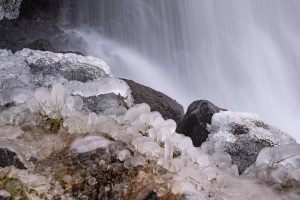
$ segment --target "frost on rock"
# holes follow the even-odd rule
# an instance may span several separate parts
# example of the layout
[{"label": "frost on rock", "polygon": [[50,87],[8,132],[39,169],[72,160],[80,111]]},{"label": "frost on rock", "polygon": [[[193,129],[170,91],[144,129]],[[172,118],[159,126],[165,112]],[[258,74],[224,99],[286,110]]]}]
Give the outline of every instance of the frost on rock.
[{"label": "frost on rock", "polygon": [[71,81],[65,84],[65,87],[74,95],[78,95],[82,97],[88,97],[97,96],[105,94],[113,93],[120,96],[124,98],[126,103],[128,107],[131,107],[132,105],[133,100],[131,95],[131,91],[128,85],[122,80],[115,78],[102,78],[102,79],[91,81],[84,83],[77,81]]},{"label": "frost on rock", "polygon": [[242,172],[253,163],[255,162],[257,156],[261,149],[267,146],[270,147],[296,143],[295,139],[290,136],[277,128],[264,123],[256,114],[234,112],[230,111],[226,111],[215,114],[212,119],[212,122],[208,129],[210,133],[208,138],[206,142],[201,146],[208,152],[224,151],[229,153],[233,159],[233,163],[237,164],[239,168],[240,172]]},{"label": "frost on rock", "polygon": [[69,53],[64,54],[60,53],[56,53],[45,51],[41,51],[28,49],[24,49],[17,52],[15,55],[22,58],[27,62],[30,67],[33,74],[40,74],[45,77],[50,75],[55,76],[60,75],[68,80],[77,80],[83,82],[100,78],[110,76],[110,68],[102,60],[89,56],[83,56],[75,54]]},{"label": "frost on rock", "polygon": [[[128,85],[123,81],[117,78],[113,78],[110,72],[110,68],[102,60],[88,56],[87,57],[69,53],[64,54],[27,49],[24,49],[13,54],[9,51],[5,50],[0,50],[0,108],[8,104],[20,103],[30,96],[19,95],[18,92],[23,92],[16,89],[28,89],[33,90],[39,87],[43,87],[48,88],[55,84],[60,83],[70,90],[72,95],[80,95],[85,98],[87,104],[87,108],[93,111],[98,111],[97,102],[104,101],[108,104],[105,108],[118,105],[128,107],[132,106],[132,102],[131,91]],[[122,105],[124,101],[126,105]],[[113,105],[109,105],[111,102]]]},{"label": "frost on rock", "polygon": [[0,106],[7,102],[3,99],[3,93],[1,96],[1,91],[3,91],[10,88],[22,87],[26,87],[30,85],[31,77],[30,73],[30,69],[26,62],[22,59],[15,56],[9,51],[4,50],[0,50]]},{"label": "frost on rock", "polygon": [[19,11],[22,0],[0,0],[0,20],[4,19],[5,18],[10,19],[14,19],[18,18],[19,14]]},{"label": "frost on rock", "polygon": [[[145,104],[139,104],[119,112],[119,108],[112,112],[95,113],[82,109],[83,103],[81,98],[72,96],[70,91],[61,84],[54,84],[51,90],[47,88],[38,88],[30,99],[24,104],[17,105],[0,112],[0,146],[9,149],[13,149],[28,168],[25,174],[18,171],[17,176],[25,185],[31,186],[41,181],[42,185],[34,190],[44,194],[51,194],[51,190],[48,186],[58,185],[59,194],[69,195],[71,184],[86,181],[92,191],[98,191],[99,186],[102,182],[103,174],[99,174],[99,170],[104,170],[104,174],[116,176],[115,172],[125,170],[125,174],[117,174],[120,179],[125,175],[132,175],[136,176],[129,185],[125,183],[126,189],[130,188],[136,196],[126,199],[145,199],[150,191],[155,191],[158,198],[172,195],[186,199],[241,199],[245,200],[260,199],[288,199],[295,200],[300,198],[296,190],[299,178],[299,156],[291,157],[295,152],[299,152],[299,147],[291,145],[285,147],[281,145],[295,141],[280,131],[261,122],[255,115],[226,112],[217,115],[212,121],[212,125],[210,130],[212,135],[208,142],[201,147],[194,147],[190,138],[175,132],[176,124],[173,120],[164,120],[159,112],[151,112],[149,105]],[[278,145],[278,149],[263,150],[257,160],[257,164],[248,170],[247,174],[239,175],[237,166],[231,162],[236,158],[226,152],[226,144],[230,145],[240,139],[243,134],[254,141],[267,140],[273,145]],[[284,182],[284,188],[270,187],[268,182],[258,181],[260,172],[277,181],[286,180],[286,171],[292,181]],[[61,123],[61,129],[57,132],[47,129],[48,118],[61,116],[65,119]],[[31,176],[30,172],[34,172],[39,166],[44,174],[55,174],[45,181],[44,176]],[[270,158],[274,159],[274,171],[265,171],[265,163],[270,163]],[[123,193],[123,183],[119,183],[112,188]],[[38,159],[38,165],[32,165],[32,158]],[[217,139],[222,139],[223,148],[216,150],[221,145]],[[32,181],[24,181],[22,177],[27,177]],[[62,178],[57,182],[51,178]],[[75,196],[64,196],[70,199]],[[16,134],[9,134],[12,130]],[[68,174],[73,169],[72,175]],[[223,131],[229,137],[225,137]],[[247,150],[248,146],[242,146]],[[287,155],[288,159],[283,160]],[[84,174],[89,174],[85,178]]]}]

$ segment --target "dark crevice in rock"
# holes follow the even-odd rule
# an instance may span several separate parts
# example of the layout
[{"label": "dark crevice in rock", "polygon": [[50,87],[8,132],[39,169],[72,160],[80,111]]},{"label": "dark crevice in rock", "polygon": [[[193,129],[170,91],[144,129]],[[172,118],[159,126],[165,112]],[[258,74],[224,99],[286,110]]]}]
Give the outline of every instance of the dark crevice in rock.
[{"label": "dark crevice in rock", "polygon": [[8,149],[4,148],[0,148],[0,167],[14,166],[19,169],[27,169],[24,165],[19,159],[16,153]]}]

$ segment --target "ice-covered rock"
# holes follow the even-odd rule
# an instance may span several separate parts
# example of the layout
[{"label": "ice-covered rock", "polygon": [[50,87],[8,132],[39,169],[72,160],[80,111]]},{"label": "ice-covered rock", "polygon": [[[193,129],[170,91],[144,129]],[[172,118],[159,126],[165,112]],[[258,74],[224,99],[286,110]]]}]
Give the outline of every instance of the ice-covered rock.
[{"label": "ice-covered rock", "polygon": [[266,147],[260,152],[254,165],[247,169],[246,174],[249,176],[253,176],[268,182],[279,185],[283,187],[287,187],[300,186],[300,144],[288,144],[290,145],[285,145],[277,147]]},{"label": "ice-covered rock", "polygon": [[24,87],[29,87],[31,79],[30,68],[23,59],[18,57],[14,55],[9,51],[4,50],[0,50],[0,102],[0,106],[7,102],[3,100],[3,94],[1,94],[1,91],[11,88]]},{"label": "ice-covered rock", "polygon": [[60,76],[68,80],[76,80],[81,82],[85,82],[104,77],[110,77],[110,69],[105,62],[99,59],[89,56],[83,56],[75,54],[69,53],[64,54],[60,53],[56,53],[45,51],[34,50],[28,49],[23,49],[23,50],[16,52],[15,56],[19,57],[24,59],[29,66],[32,74],[39,75],[44,77],[49,76]]},{"label": "ice-covered rock", "polygon": [[[114,93],[112,94],[118,95],[113,97],[109,100],[105,98],[99,98],[100,103],[96,102],[98,101],[93,101],[92,100],[93,104],[88,104],[92,106],[90,106],[93,110],[97,110],[103,111],[108,108],[115,106],[119,106],[120,102],[118,101],[117,96],[123,97],[125,102],[126,102],[126,106],[132,106],[132,102],[131,91],[128,85],[123,81],[119,79],[110,77],[111,78],[102,78],[98,80],[90,81],[83,83],[84,82],[74,81],[70,81],[64,85],[73,95],[78,95],[85,98],[94,97],[96,98],[102,95],[109,94]],[[104,108],[99,108],[101,106]],[[103,105],[103,103],[105,104],[107,105]]]},{"label": "ice-covered rock", "polygon": [[[123,106],[130,107],[132,103],[131,91],[128,85],[123,81],[117,78],[113,78],[110,72],[110,68],[100,59],[88,56],[83,56],[71,53],[61,54],[63,53],[57,53],[27,49],[24,49],[13,54],[9,51],[4,50],[0,50],[0,108],[13,104],[21,102],[30,97],[30,92],[26,94],[20,90],[33,90],[39,87],[43,87],[48,88],[55,84],[60,83],[64,85],[70,91],[72,95],[79,95],[84,98],[85,107],[95,112],[99,112],[114,106]],[[99,102],[104,102],[103,106],[99,106]]]},{"label": "ice-covered rock", "polygon": [[[239,176],[238,169],[231,161],[237,158],[234,154],[229,155],[233,149],[225,149],[239,140],[254,142],[262,141],[277,146],[294,142],[294,140],[275,128],[265,124],[254,115],[229,112],[222,112],[214,115],[209,130],[211,134],[207,142],[200,147],[194,147],[191,138],[175,132],[176,124],[173,120],[165,120],[159,112],[151,112],[149,105],[145,104],[134,105],[128,109],[116,107],[103,112],[92,112],[82,109],[84,103],[80,97],[71,95],[72,91],[59,83],[54,85],[49,89],[45,87],[39,88],[33,93],[27,104],[20,104],[6,109],[0,113],[0,148],[5,149],[12,149],[25,164],[28,169],[24,172],[17,171],[17,178],[30,188],[37,187],[33,190],[49,194],[49,185],[63,184],[64,191],[54,192],[59,195],[67,191],[71,184],[84,180],[90,187],[94,187],[108,175],[117,176],[121,179],[124,174],[117,174],[125,171],[128,176],[140,174],[133,182],[134,186],[118,182],[119,185],[114,185],[113,189],[120,191],[124,184],[129,188],[139,188],[138,196],[147,196],[150,190],[156,191],[158,197],[171,194],[193,199],[220,199],[224,197],[231,199],[257,199],[278,198],[295,199],[296,192],[291,192],[292,196],[287,197],[287,192],[278,193],[263,182],[257,182],[258,177],[264,177],[269,180],[284,186],[298,184],[299,176],[299,158],[293,154],[299,151],[299,147],[290,145],[281,150],[263,150],[257,161],[257,165],[250,169],[248,174]],[[60,121],[62,128],[55,133],[52,128],[48,129],[49,119],[62,116],[64,121]],[[54,182],[50,179],[45,180],[43,176],[32,176],[32,172],[36,173],[39,166],[45,174],[53,174],[61,180]],[[241,146],[238,153],[244,148],[248,155],[251,150],[249,146]],[[272,170],[267,171],[271,158],[275,159]],[[35,185],[37,181],[42,181],[42,185]],[[99,170],[106,175],[99,174]],[[110,191],[109,187],[103,191]],[[109,76],[102,79],[110,79]],[[261,176],[259,172],[266,174]],[[57,190],[63,190],[60,186]],[[71,169],[73,174],[69,174]]]},{"label": "ice-covered rock", "polygon": [[14,19],[18,18],[19,14],[19,11],[22,0],[0,0],[0,20],[2,20],[4,18],[10,19]]},{"label": "ice-covered rock", "polygon": [[276,128],[265,123],[255,114],[235,112],[229,111],[213,114],[212,122],[208,129],[210,133],[208,139],[202,146],[205,150],[205,147],[208,152],[213,152],[222,151],[227,152],[231,155],[233,163],[237,165],[240,172],[242,172],[253,163],[254,163],[259,152],[265,147],[279,146],[289,144],[293,144],[296,142],[295,139],[290,136],[277,128]]}]

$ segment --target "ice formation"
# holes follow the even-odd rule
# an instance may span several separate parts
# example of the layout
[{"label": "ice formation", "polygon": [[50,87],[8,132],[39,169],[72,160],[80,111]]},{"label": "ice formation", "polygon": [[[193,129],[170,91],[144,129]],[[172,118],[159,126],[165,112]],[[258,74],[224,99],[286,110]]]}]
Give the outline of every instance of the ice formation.
[{"label": "ice formation", "polygon": [[50,93],[49,90],[45,88],[40,88],[35,91],[34,95],[28,102],[28,107],[32,113],[39,113],[43,115],[47,116],[51,118],[66,118],[72,112],[77,110],[77,111],[81,110],[83,103],[82,99],[80,97],[76,96],[71,96],[69,92],[66,90],[64,88],[61,84],[56,84],[55,86],[54,84]]},{"label": "ice formation", "polygon": [[18,18],[19,14],[19,11],[22,0],[0,0],[0,20],[2,20],[4,18],[10,19],[14,19]]},{"label": "ice formation", "polygon": [[246,175],[253,176],[257,178],[262,179],[273,184],[278,185],[285,187],[292,185],[300,186],[300,144],[291,144],[272,148],[267,147],[262,150],[258,156],[255,164],[247,170]]},{"label": "ice formation", "polygon": [[229,111],[222,111],[224,112],[217,113],[213,116],[211,125],[209,127],[210,134],[209,136],[208,143],[211,143],[215,149],[224,150],[225,145],[228,143],[234,143],[238,138],[246,135],[250,137],[250,139],[261,140],[270,143],[270,146],[276,146],[288,144],[296,142],[294,138],[277,128],[264,123],[256,114],[235,112]]},{"label": "ice formation", "polygon": [[72,150],[76,150],[76,152],[81,153],[83,153],[94,150],[98,148],[107,148],[110,143],[111,142],[107,139],[103,137],[99,136],[86,136],[88,137],[80,138],[79,138],[72,143],[70,149]]},{"label": "ice formation", "polygon": [[[135,105],[126,111],[119,112],[118,107],[114,113],[110,107],[109,115],[82,110],[82,101],[74,96],[70,96],[70,92],[60,84],[55,84],[51,90],[44,88],[38,88],[31,99],[27,103],[18,105],[1,112],[0,122],[0,143],[12,147],[23,159],[29,167],[28,159],[33,156],[40,160],[50,154],[66,147],[83,154],[100,147],[115,153],[117,159],[123,162],[125,168],[130,169],[146,165],[148,163],[154,163],[152,179],[158,184],[162,184],[175,195],[181,195],[186,199],[265,199],[269,198],[276,199],[286,198],[295,200],[299,197],[296,192],[283,192],[279,193],[276,189],[269,187],[265,182],[259,183],[256,175],[260,164],[268,163],[273,155],[277,155],[275,163],[285,157],[286,152],[288,156],[300,150],[298,145],[282,148],[267,149],[262,151],[254,167],[245,175],[239,176],[237,166],[232,164],[231,157],[225,152],[215,152],[210,154],[206,152],[207,145],[201,148],[194,147],[190,138],[175,132],[176,124],[173,120],[164,120],[159,112],[152,112],[147,104],[141,104]],[[276,144],[283,144],[293,141],[283,133],[261,123],[253,125],[258,120],[256,116],[246,114],[246,116],[238,113],[224,112],[214,117],[211,125],[212,137],[217,143],[216,136],[226,138],[222,141],[234,141],[235,136],[230,131],[232,122],[248,126],[247,133],[255,137],[259,133],[263,139],[269,139]],[[54,135],[36,131],[34,127],[43,122],[38,119],[41,114],[50,117],[63,116],[65,119],[59,132]],[[288,185],[293,191],[299,180],[299,157],[291,157],[283,162],[295,184]],[[25,176],[32,177],[33,182],[41,180],[43,184],[41,188],[34,189],[42,192],[49,191],[48,185],[50,180],[37,176],[32,176],[21,171],[16,171],[17,176],[21,177]],[[22,130],[16,135],[10,137],[4,130],[18,125]],[[142,170],[139,175],[139,185],[151,178]],[[16,123],[13,119],[18,111],[23,111],[25,120],[20,120]],[[157,175],[158,166],[168,171],[162,176]],[[118,145],[117,140],[130,146],[124,149],[124,145]],[[66,175],[62,179],[68,182],[70,176]],[[31,186],[33,183],[24,180],[24,184]],[[88,182],[93,183],[96,181],[91,177]],[[103,164],[106,160],[100,160],[99,165]],[[32,126],[24,126],[31,121]],[[161,191],[157,191],[159,196]]]},{"label": "ice formation", "polygon": [[45,74],[60,73],[69,80],[77,77],[72,77],[71,72],[79,70],[77,75],[82,77],[80,79],[88,79],[92,80],[98,78],[110,76],[111,72],[107,64],[103,61],[97,58],[89,56],[83,56],[71,53],[64,53],[66,54],[59,53],[55,53],[46,51],[42,51],[27,49],[23,49],[23,50],[16,52],[15,56],[23,58],[28,65],[34,65],[36,68],[31,70],[44,70],[41,68],[47,68],[43,73]]},{"label": "ice formation", "polygon": [[213,115],[212,122],[208,129],[210,133],[207,140],[202,145],[202,149],[206,152],[210,153],[215,152],[226,152],[230,154],[232,159],[232,162],[237,165],[240,173],[243,173],[250,165],[254,163],[260,151],[265,147],[270,147],[296,143],[295,139],[275,127],[269,125],[264,122],[255,114],[226,111],[221,112]]},{"label": "ice formation", "polygon": [[132,100],[131,91],[128,85],[122,80],[112,77],[109,67],[102,60],[92,57],[86,57],[70,53],[65,54],[27,49],[24,49],[13,54],[9,51],[5,50],[0,50],[0,107],[9,103],[21,103],[29,97],[30,93],[27,89],[31,90],[40,87],[50,88],[54,84],[61,83],[67,88],[72,95],[78,95],[89,98],[105,94],[114,94],[124,99],[124,100],[129,108],[132,104]]}]

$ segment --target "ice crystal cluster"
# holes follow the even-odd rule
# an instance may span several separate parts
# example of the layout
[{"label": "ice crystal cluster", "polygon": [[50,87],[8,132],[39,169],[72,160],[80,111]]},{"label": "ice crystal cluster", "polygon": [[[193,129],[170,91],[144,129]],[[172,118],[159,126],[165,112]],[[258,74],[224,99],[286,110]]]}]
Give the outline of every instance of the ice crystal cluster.
[{"label": "ice crystal cluster", "polygon": [[273,148],[265,148],[260,152],[258,156],[255,164],[247,170],[246,174],[256,177],[265,181],[270,182],[278,186],[284,187],[297,186],[299,187],[300,179],[300,144],[290,144]]},{"label": "ice crystal cluster", "polygon": [[[44,87],[48,88],[57,83],[63,84],[66,89],[73,95],[79,95],[85,98],[95,97],[106,94],[113,94],[118,95],[123,98],[129,108],[132,104],[132,100],[131,91],[128,85],[123,81],[112,76],[109,68],[103,60],[88,56],[87,57],[70,53],[65,54],[27,49],[24,49],[13,54],[9,51],[5,50],[0,50],[0,107],[8,103],[16,103],[15,100],[21,99],[21,96],[11,95],[12,92],[17,93],[17,89],[24,88],[34,90],[39,87]],[[23,95],[28,96],[28,92],[19,92]]]},{"label": "ice crystal cluster", "polygon": [[38,113],[51,118],[66,118],[72,112],[81,110],[83,103],[81,97],[77,96],[71,96],[69,92],[66,90],[64,88],[61,84],[55,84],[52,89],[50,93],[49,90],[45,88],[40,88],[35,91],[34,95],[28,102],[28,107],[32,113]]},{"label": "ice crystal cluster", "polygon": [[235,112],[229,111],[217,113],[213,116],[211,125],[209,127],[210,134],[207,142],[211,146],[213,146],[214,150],[219,150],[224,151],[227,145],[235,142],[241,137],[249,137],[248,141],[249,140],[253,140],[262,141],[268,142],[270,146],[276,146],[288,144],[295,143],[295,139],[289,135],[277,128],[264,123],[256,114]]},{"label": "ice crystal cluster", "polygon": [[19,11],[22,0],[0,0],[0,20],[4,19],[2,18],[12,19],[16,19],[19,15]]},{"label": "ice crystal cluster", "polygon": [[[161,176],[154,175],[150,177],[157,184],[163,184],[173,194],[182,196],[186,199],[283,199],[299,199],[296,191],[299,186],[299,144],[264,149],[260,154],[255,164],[243,175],[239,175],[237,166],[233,164],[229,154],[222,151],[207,153],[207,144],[200,148],[194,147],[190,138],[176,133],[176,123],[172,120],[164,120],[159,112],[152,112],[147,104],[137,104],[128,109],[121,107],[114,107],[102,113],[95,113],[82,110],[82,101],[80,97],[75,96],[66,88],[59,84],[54,84],[51,90],[44,88],[39,88],[32,93],[31,97],[26,97],[25,103],[21,103],[0,113],[1,130],[0,144],[15,150],[29,168],[30,164],[26,160],[33,156],[41,160],[54,151],[68,147],[70,152],[84,153],[98,149],[103,149],[107,152],[114,152],[118,159],[123,162],[125,168],[130,169],[152,163],[169,172]],[[65,117],[61,131],[55,134],[46,134],[42,132],[35,132],[34,127],[41,123],[37,120],[39,115],[45,115],[51,117]],[[226,128],[232,128],[232,122],[245,123],[255,120],[247,117],[247,120],[236,113],[238,117],[234,119],[225,112],[214,118],[211,129],[212,133],[221,135],[221,133],[212,131],[221,129],[228,140],[235,139],[226,135]],[[28,180],[43,183],[43,188],[36,187],[32,189],[47,193],[50,177],[27,175],[22,171],[14,170],[9,173],[22,177],[27,176],[31,179],[24,180],[24,184],[29,185]],[[137,180],[140,185],[150,178],[148,173],[140,172]],[[283,188],[290,187],[289,193],[285,192],[279,193],[267,184]],[[278,134],[279,140],[273,139],[272,141],[285,142],[284,135]],[[264,173],[265,181],[258,182],[262,177],[259,173]],[[59,194],[61,189],[59,184],[54,191]],[[123,144],[118,145],[117,140],[131,147],[127,149]],[[71,176],[65,175],[64,179],[67,183]],[[23,116],[21,120],[16,118],[17,114]],[[102,160],[98,165],[102,165],[106,162]],[[256,126],[252,129],[247,131],[255,131]],[[225,118],[217,120],[220,116]],[[163,192],[158,190],[158,195]],[[65,134],[71,134],[70,138]],[[155,174],[157,169],[153,168]],[[91,177],[91,182],[95,182]]]}]

